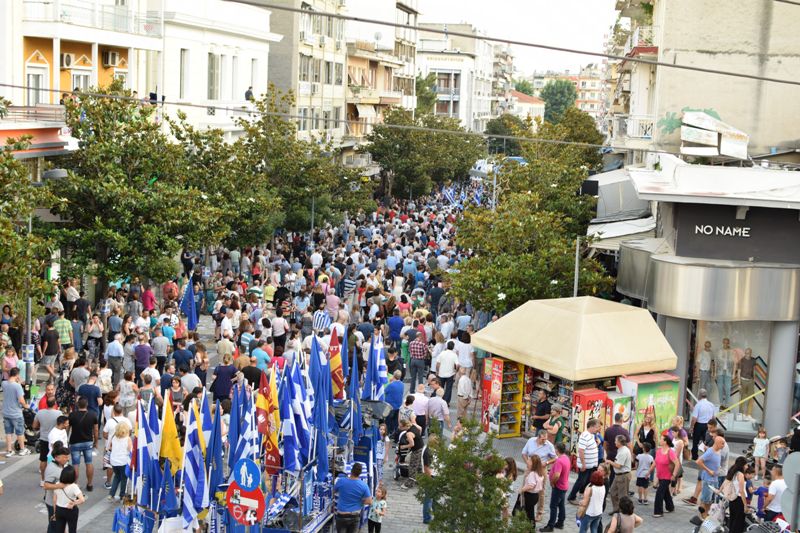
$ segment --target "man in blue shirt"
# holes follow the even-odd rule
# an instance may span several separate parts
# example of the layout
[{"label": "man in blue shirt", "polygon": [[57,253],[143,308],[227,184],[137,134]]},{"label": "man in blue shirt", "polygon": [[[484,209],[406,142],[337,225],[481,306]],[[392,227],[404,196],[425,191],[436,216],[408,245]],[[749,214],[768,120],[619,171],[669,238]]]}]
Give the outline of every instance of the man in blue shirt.
[{"label": "man in blue shirt", "polygon": [[185,348],[185,340],[181,339],[182,340],[177,341],[177,347],[173,353],[173,361],[177,369],[184,366],[191,369],[192,367],[193,356],[191,352]]},{"label": "man in blue shirt", "polygon": [[690,431],[692,434],[692,459],[697,460],[699,448],[698,447],[705,437],[709,421],[716,416],[716,407],[707,398],[707,389],[700,389],[698,392],[698,401],[692,411],[690,425]]},{"label": "man in blue shirt", "polygon": [[100,388],[96,384],[98,377],[97,371],[92,371],[87,382],[80,386],[77,391],[78,397],[87,399],[88,405],[88,410],[95,413],[99,421],[100,413],[100,408],[103,404]]},{"label": "man in blue shirt", "polygon": [[390,383],[386,387],[384,391],[385,397],[385,401],[391,405],[392,410],[386,419],[387,433],[390,437],[397,431],[399,410],[402,405],[404,397],[404,384],[402,378],[402,371],[397,370],[392,374]]},{"label": "man in blue shirt", "polygon": [[164,318],[161,329],[163,336],[168,339],[170,346],[174,346],[173,340],[175,333],[175,329],[171,326],[170,322],[170,318]]},{"label": "man in blue shirt", "polygon": [[389,337],[391,341],[396,347],[401,341],[401,331],[404,326],[404,319],[400,316],[399,309],[395,308],[392,317],[389,318],[387,322],[389,329]]},{"label": "man in blue shirt", "polygon": [[264,340],[259,340],[256,345],[256,347],[250,356],[255,358],[257,363],[257,368],[263,372],[267,371],[270,360],[270,356],[268,354],[263,348],[265,344],[266,344]]},{"label": "man in blue shirt", "polygon": [[372,497],[368,485],[360,479],[362,468],[361,463],[357,462],[352,465],[352,469],[349,477],[339,477],[334,484],[336,524],[336,530],[340,533],[354,533],[358,531],[361,512],[363,506],[372,504]]}]

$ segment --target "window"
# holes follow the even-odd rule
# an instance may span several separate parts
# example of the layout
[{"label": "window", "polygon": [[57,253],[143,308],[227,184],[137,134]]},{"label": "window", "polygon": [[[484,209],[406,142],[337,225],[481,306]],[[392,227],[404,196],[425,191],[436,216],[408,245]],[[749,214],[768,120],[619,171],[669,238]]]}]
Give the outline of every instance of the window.
[{"label": "window", "polygon": [[45,102],[45,92],[43,91],[46,87],[47,70],[43,68],[29,67],[27,69],[26,83],[28,87],[27,92],[27,105],[32,106]]},{"label": "window", "polygon": [[308,13],[301,13],[300,18],[300,31],[310,35],[313,25],[312,20],[313,16],[310,12],[311,10],[311,6],[305,2],[301,4],[301,10],[308,11]]},{"label": "window", "polygon": [[580,86],[582,87],[580,88],[586,88],[587,85],[586,81],[582,81]]},{"label": "window", "polygon": [[238,56],[233,56],[231,59],[231,91],[232,99],[237,99],[241,96],[238,95]]},{"label": "window", "polygon": [[331,111],[329,110],[325,110],[327,111],[323,111],[323,128],[325,129],[329,129],[333,127],[332,123],[331,122]]},{"label": "window", "polygon": [[91,75],[90,71],[76,70],[72,70],[71,83],[73,88],[81,90],[88,90],[90,85],[90,79]]},{"label": "window", "polygon": [[250,85],[255,88],[258,87],[258,59],[254,58],[251,61]]},{"label": "window", "polygon": [[301,54],[299,64],[299,80],[304,82],[310,81],[310,75],[312,58],[309,56]]},{"label": "window", "polygon": [[220,72],[219,95],[220,99],[226,100],[229,99],[228,90],[227,85],[223,86],[220,80],[227,80],[230,78],[229,65],[229,56],[223,54],[220,57]]},{"label": "window", "polygon": [[189,69],[189,49],[181,49],[180,52],[179,79],[179,98],[183,99],[187,97],[187,93]]},{"label": "window", "polygon": [[305,131],[308,126],[307,120],[308,114],[308,108],[298,108],[298,114],[300,117],[298,121],[298,127],[299,131]]},{"label": "window", "polygon": [[335,84],[340,86],[343,85],[343,73],[344,67],[343,63],[336,63],[335,66]]},{"label": "window", "polygon": [[341,112],[342,108],[340,107],[335,107],[333,110],[333,123],[331,127],[335,129],[340,127],[343,125],[340,123],[341,119]]},{"label": "window", "polygon": [[207,83],[207,100],[218,100],[220,96],[220,57],[218,54],[208,53],[208,60]]},{"label": "window", "polygon": [[336,39],[341,40],[344,38],[344,23],[345,21],[341,19],[338,19],[334,21],[335,27],[335,35]]},{"label": "window", "polygon": [[312,129],[318,130],[321,129],[321,117],[320,112],[318,109],[314,109],[313,112],[313,125]]},{"label": "window", "polygon": [[333,62],[329,61],[325,61],[325,72],[324,83],[329,84],[333,84]]},{"label": "window", "polygon": [[325,34],[329,37],[334,37],[335,35],[335,23],[334,19],[330,17],[326,17],[326,23]]},{"label": "window", "polygon": [[323,30],[323,17],[320,15],[313,15],[313,32],[316,34],[322,34]]},{"label": "window", "polygon": [[122,82],[123,88],[127,88],[127,82],[128,72],[124,70],[115,70],[114,74],[113,76],[115,80],[121,80]]},{"label": "window", "polygon": [[448,115],[449,113],[449,106],[450,102],[446,101],[438,101],[437,100],[436,105],[435,113],[439,115]]},{"label": "window", "polygon": [[314,82],[319,83],[321,80],[322,59],[314,58],[312,60],[312,65],[311,80]]}]

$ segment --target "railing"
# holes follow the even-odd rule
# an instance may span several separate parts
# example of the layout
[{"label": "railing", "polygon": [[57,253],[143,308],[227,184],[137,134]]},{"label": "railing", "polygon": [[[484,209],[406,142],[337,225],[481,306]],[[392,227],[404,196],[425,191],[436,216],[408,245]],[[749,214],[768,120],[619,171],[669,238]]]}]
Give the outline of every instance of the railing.
[{"label": "railing", "polygon": [[402,91],[397,91],[385,89],[385,90],[380,91],[380,98],[397,99],[401,99],[403,95]]},{"label": "railing", "polygon": [[631,84],[630,74],[626,72],[621,72],[617,80],[617,83],[615,91],[614,100],[618,100],[623,92],[630,92],[630,82]]},{"label": "railing", "polygon": [[635,47],[650,47],[655,46],[654,39],[654,34],[653,27],[649,26],[638,26],[627,40],[624,50],[624,55],[628,55]]},{"label": "railing", "polygon": [[103,5],[95,1],[83,0],[24,0],[23,20],[39,22],[60,22],[105,30],[157,37],[161,37],[161,15],[157,12],[147,12],[147,14],[139,14],[124,6]]},{"label": "railing", "polygon": [[459,95],[460,93],[460,88],[458,87],[446,87],[436,86],[435,90],[437,94],[455,95]]},{"label": "railing", "polygon": [[358,86],[348,85],[348,94],[349,98],[354,99],[373,99],[377,100],[379,97],[379,92],[376,88],[365,86]]},{"label": "railing", "polygon": [[35,106],[8,106],[7,113],[0,121],[1,122],[50,122],[65,123],[65,111],[63,106],[59,105],[39,105]]},{"label": "railing", "polygon": [[650,115],[616,115],[613,119],[613,139],[653,139],[655,121],[654,116]]}]

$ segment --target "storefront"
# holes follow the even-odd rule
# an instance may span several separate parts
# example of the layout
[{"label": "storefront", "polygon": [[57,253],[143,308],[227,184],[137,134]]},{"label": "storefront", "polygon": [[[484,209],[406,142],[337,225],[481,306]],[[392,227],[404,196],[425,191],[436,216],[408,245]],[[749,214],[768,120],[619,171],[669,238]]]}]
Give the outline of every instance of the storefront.
[{"label": "storefront", "polygon": [[770,436],[787,432],[798,402],[794,397],[794,383],[800,380],[796,371],[800,307],[800,173],[779,170],[688,165],[671,156],[660,156],[659,170],[628,169],[633,183],[641,199],[657,202],[657,237],[621,243],[617,291],[639,301],[657,316],[657,321],[678,358],[676,374],[681,379],[680,400],[687,413],[700,388],[708,390],[709,399],[721,408],[719,419],[730,433],[752,434],[764,423]]},{"label": "storefront", "polygon": [[472,345],[496,355],[485,360],[482,370],[482,424],[485,431],[494,431],[500,438],[535,434],[533,415],[540,393],[544,392],[551,405],[564,422],[564,437],[576,437],[591,418],[597,418],[607,427],[616,413],[621,413],[626,424],[633,430],[646,414],[661,415],[665,429],[678,407],[678,382],[672,374],[657,373],[676,368],[677,358],[647,310],[591,297],[529,301],[472,336]]}]

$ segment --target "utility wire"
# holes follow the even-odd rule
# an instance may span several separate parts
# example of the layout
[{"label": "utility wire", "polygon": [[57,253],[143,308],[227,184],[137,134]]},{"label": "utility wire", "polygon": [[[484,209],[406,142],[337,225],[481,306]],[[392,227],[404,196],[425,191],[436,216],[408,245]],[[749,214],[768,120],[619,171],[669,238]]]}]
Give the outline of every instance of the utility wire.
[{"label": "utility wire", "polygon": [[[230,2],[234,2],[274,10],[328,17],[349,21],[388,26],[430,33],[468,38],[541,49],[560,52],[606,58],[626,62],[645,64],[668,68],[693,71],[781,84],[800,86],[800,80],[768,77],[751,74],[733,72],[710,68],[670,63],[637,57],[631,57],[612,54],[516,40],[455,31],[447,29],[438,29],[354,16],[321,11],[312,11],[305,9],[269,3],[258,0],[224,0]],[[787,0],[773,0],[776,1],[800,5],[800,3]]]},{"label": "utility wire", "polygon": [[793,0],[772,0],[775,2],[783,3],[796,6],[800,6],[800,2]]},{"label": "utility wire", "polygon": [[[607,148],[623,151],[670,154],[677,156],[681,153],[654,149],[638,148],[552,139],[547,139],[508,135],[481,133],[460,130],[450,130],[420,126],[382,123],[370,125],[374,127],[376,125],[392,129],[414,131],[480,138],[484,139],[488,138],[517,141],[523,143],[529,143],[574,146],[589,148]],[[221,106],[164,100],[153,105],[169,105],[219,111],[227,111],[233,114],[239,114],[241,118],[254,115],[273,116],[293,120],[314,120],[307,116],[303,116],[289,113],[253,110],[241,107]],[[150,104],[150,100],[146,98],[136,98],[131,96],[99,93],[93,93],[82,91],[64,91],[4,83],[0,83],[0,87],[40,91],[86,97],[142,102]],[[356,120],[338,119],[318,119],[324,123],[369,125]]]}]

